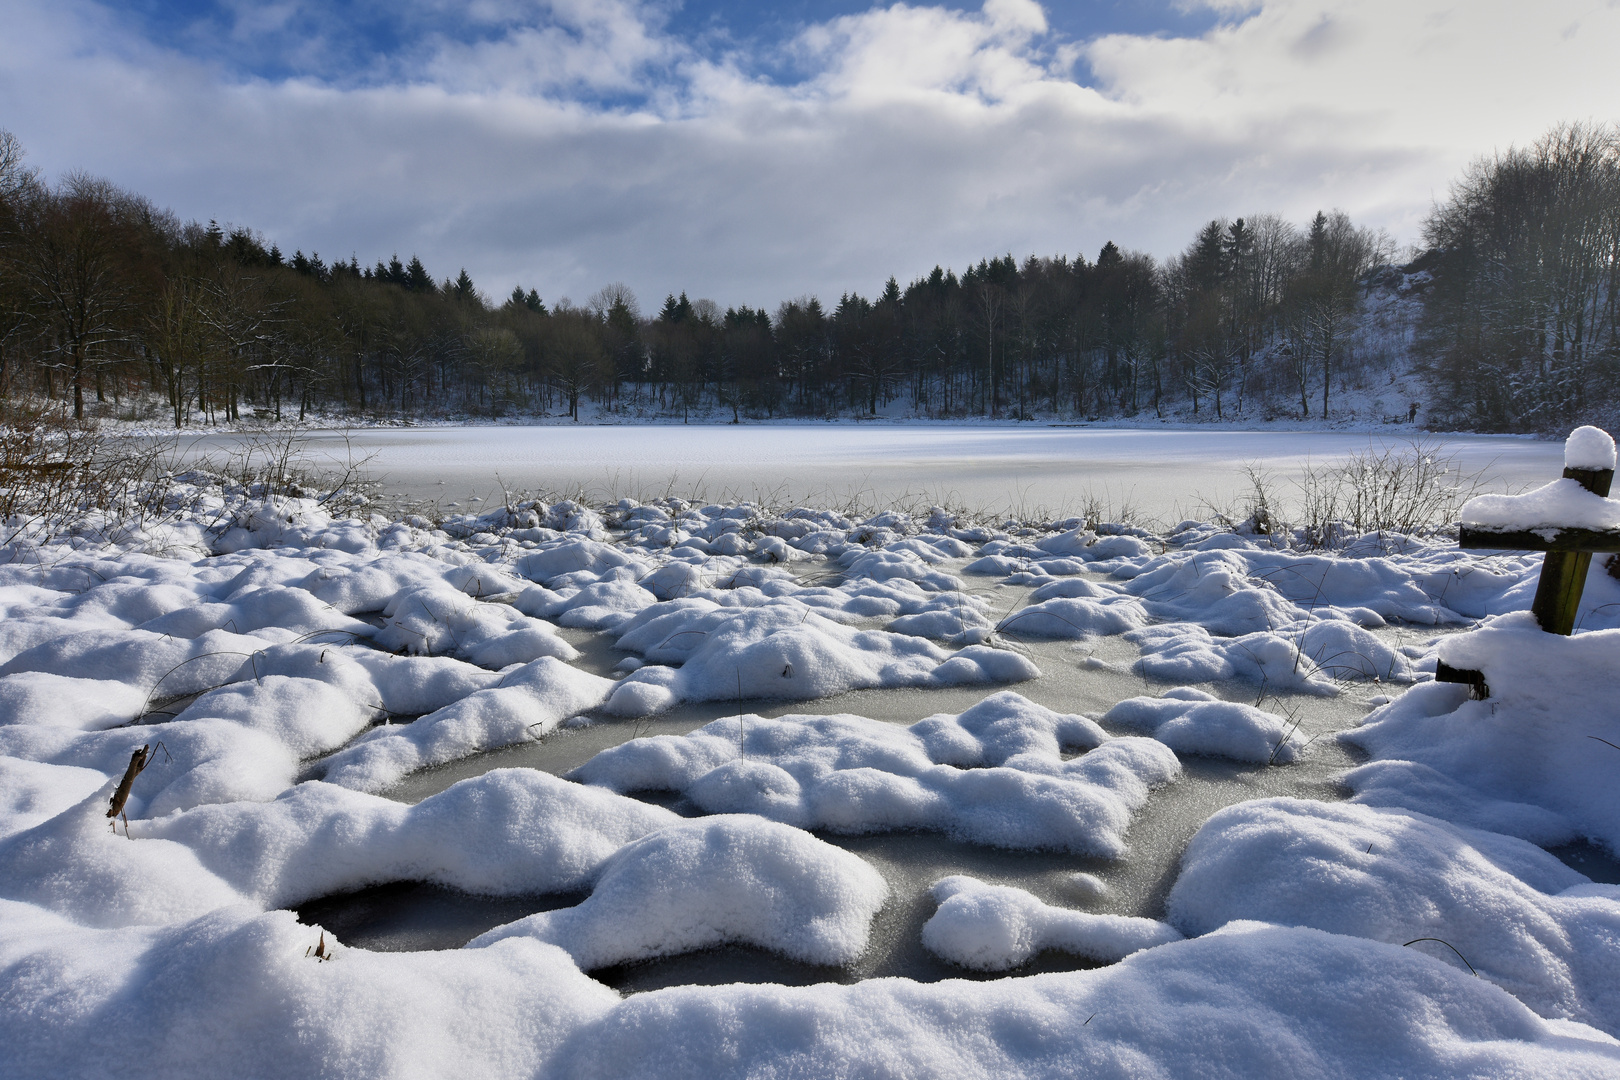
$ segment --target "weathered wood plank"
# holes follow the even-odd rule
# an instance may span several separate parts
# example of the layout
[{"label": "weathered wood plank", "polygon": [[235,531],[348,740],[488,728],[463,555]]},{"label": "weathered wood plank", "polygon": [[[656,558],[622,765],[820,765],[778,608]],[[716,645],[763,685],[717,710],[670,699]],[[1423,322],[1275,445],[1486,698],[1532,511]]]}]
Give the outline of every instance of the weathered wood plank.
[{"label": "weathered wood plank", "polygon": [[1482,672],[1477,670],[1454,668],[1442,661],[1437,661],[1436,682],[1462,684],[1470,687],[1470,696],[1475,700],[1484,700],[1490,696],[1490,690]]},{"label": "weathered wood plank", "polygon": [[1459,547],[1468,549],[1516,550],[1554,552],[1620,552],[1620,530],[1559,529],[1551,534],[1552,540],[1544,539],[1540,531],[1501,531],[1463,524],[1460,528]]}]

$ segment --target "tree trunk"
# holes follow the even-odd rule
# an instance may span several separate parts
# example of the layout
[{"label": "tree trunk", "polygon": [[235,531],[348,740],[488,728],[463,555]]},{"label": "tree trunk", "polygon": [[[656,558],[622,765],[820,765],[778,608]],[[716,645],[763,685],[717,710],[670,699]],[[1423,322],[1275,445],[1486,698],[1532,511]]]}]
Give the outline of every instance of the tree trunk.
[{"label": "tree trunk", "polygon": [[74,416],[76,420],[84,419],[83,366],[82,345],[75,344],[73,351]]}]

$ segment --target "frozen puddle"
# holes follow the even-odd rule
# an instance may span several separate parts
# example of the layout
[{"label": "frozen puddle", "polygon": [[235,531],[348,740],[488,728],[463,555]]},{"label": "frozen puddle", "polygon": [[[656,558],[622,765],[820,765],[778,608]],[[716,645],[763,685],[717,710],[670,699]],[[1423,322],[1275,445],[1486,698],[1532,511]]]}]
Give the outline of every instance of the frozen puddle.
[{"label": "frozen puddle", "polygon": [[[988,978],[1095,967],[1098,961],[1051,949],[1006,972],[981,973],[944,961],[922,946],[922,928],[939,906],[929,889],[942,878],[963,873],[995,885],[1016,886],[1057,907],[1161,920],[1181,853],[1194,833],[1216,810],[1247,800],[1277,795],[1333,801],[1348,794],[1336,779],[1361,756],[1330,737],[1365,716],[1371,688],[1362,685],[1334,698],[1290,692],[1267,696],[1264,708],[1299,721],[1292,740],[1306,749],[1287,765],[1255,764],[1183,753],[1177,780],[1155,787],[1125,833],[1128,853],[1116,859],[1047,850],[1010,850],[910,828],[854,836],[815,828],[816,837],[861,857],[881,873],[892,892],[872,924],[870,943],[857,960],[846,966],[809,965],[753,946],[729,945],[591,971],[592,977],[626,993],[686,984],[851,982],[893,975],[927,982],[947,978]],[[414,882],[325,897],[299,906],[300,917],[326,927],[349,946],[390,951],[458,948],[487,931],[530,914],[577,904],[584,896],[481,897]],[[687,704],[635,723],[606,717],[558,730],[543,738],[414,773],[384,794],[413,804],[466,779],[500,768],[531,768],[562,776],[580,768],[603,751],[641,737],[688,734],[718,719],[736,716],[738,702]],[[1018,694],[1055,710],[1103,715],[1121,699],[1162,693],[1168,685],[1127,672],[1138,650],[1117,638],[1094,638],[1080,644],[1027,638],[1018,642],[1044,674],[1017,687]],[[742,702],[749,718],[852,714],[903,727],[936,713],[961,713],[986,698],[982,687],[856,691],[812,702]],[[624,656],[597,635],[566,633],[588,667],[610,669]],[[1229,679],[1202,687],[1225,699],[1253,704],[1258,686]],[[642,791],[637,797],[694,817],[704,812],[690,800],[673,792]],[[1104,888],[1075,883],[1075,874],[1090,874]],[[1396,642],[1413,635],[1393,628],[1383,634]],[[1111,735],[1140,734],[1108,723]]]}]

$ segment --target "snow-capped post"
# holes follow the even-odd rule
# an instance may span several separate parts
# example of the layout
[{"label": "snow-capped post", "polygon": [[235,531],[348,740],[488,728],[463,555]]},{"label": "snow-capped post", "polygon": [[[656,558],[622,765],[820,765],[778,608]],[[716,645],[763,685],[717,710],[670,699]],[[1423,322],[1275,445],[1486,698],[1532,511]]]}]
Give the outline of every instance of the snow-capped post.
[{"label": "snow-capped post", "polygon": [[[1473,498],[1462,506],[1459,545],[1462,549],[1537,550],[1546,554],[1531,610],[1544,631],[1569,636],[1573,631],[1577,610],[1593,553],[1620,552],[1620,501],[1608,499],[1616,464],[1615,440],[1600,428],[1585,426],[1573,431],[1566,442],[1563,478],[1519,496],[1490,495]],[[1452,678],[1441,681],[1471,681]]]}]

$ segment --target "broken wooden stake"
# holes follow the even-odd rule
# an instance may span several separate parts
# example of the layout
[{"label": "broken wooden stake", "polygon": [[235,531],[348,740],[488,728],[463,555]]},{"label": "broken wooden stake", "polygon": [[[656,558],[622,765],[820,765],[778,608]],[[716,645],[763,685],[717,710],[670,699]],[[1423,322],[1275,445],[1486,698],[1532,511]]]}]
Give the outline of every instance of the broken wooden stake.
[{"label": "broken wooden stake", "polygon": [[117,819],[122,818],[125,824],[126,838],[130,837],[127,816],[123,813],[135,779],[151,761],[157,748],[162,748],[167,758],[168,752],[162,741],[154,745],[145,745],[135,750],[124,775],[111,797],[107,817],[112,820],[112,827],[115,834]]},{"label": "broken wooden stake", "polygon": [[[1554,527],[1531,530],[1505,531],[1486,529],[1465,524],[1460,527],[1459,547],[1469,549],[1542,551],[1546,553],[1531,611],[1544,631],[1565,636],[1572,634],[1578,606],[1593,553],[1620,552],[1620,530],[1600,530]],[[1581,469],[1565,467],[1562,477],[1574,480],[1587,490],[1600,497],[1607,497],[1611,489],[1614,469]]]}]

